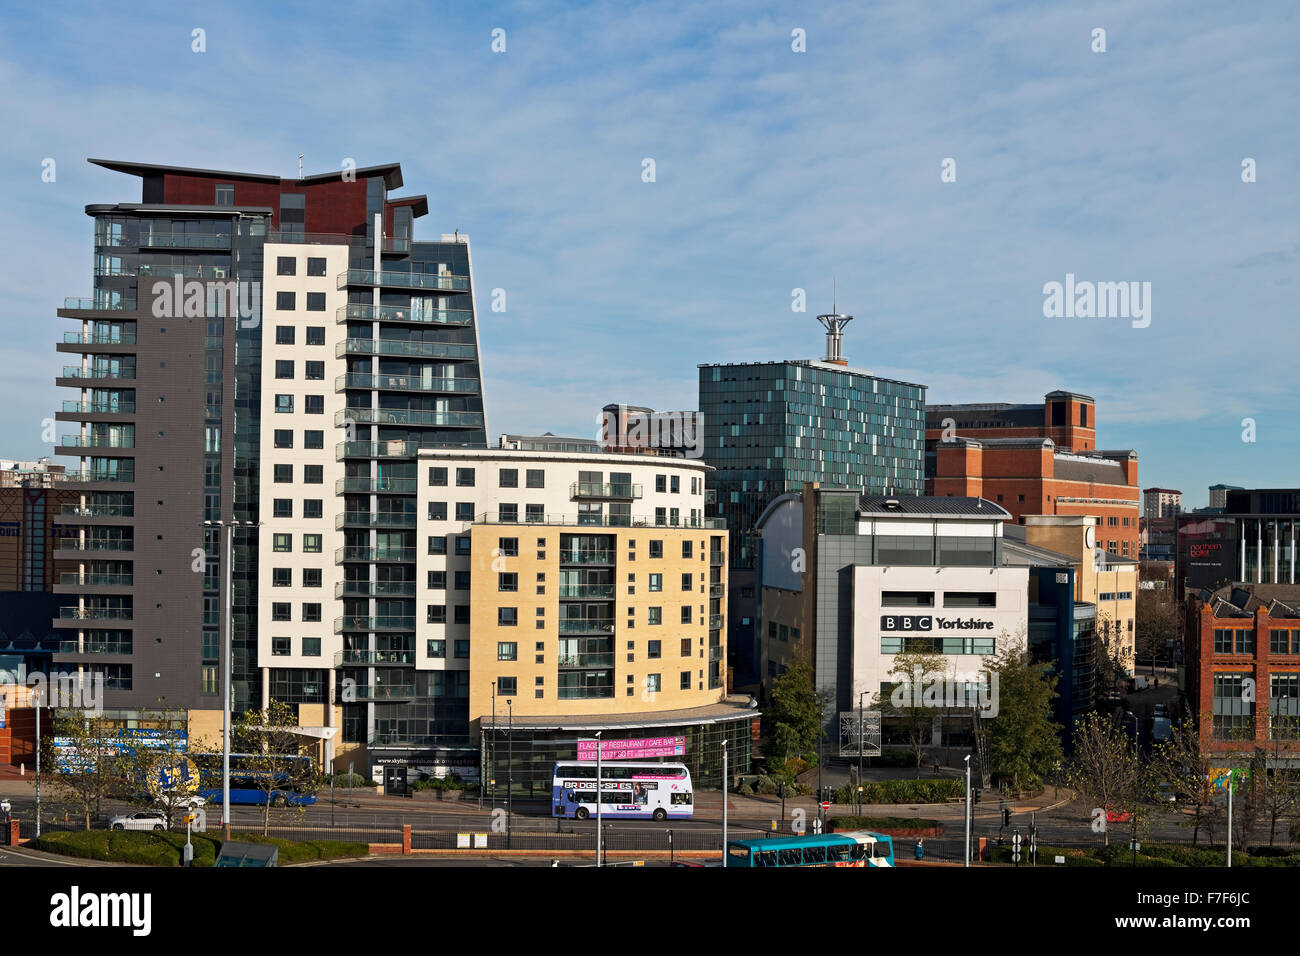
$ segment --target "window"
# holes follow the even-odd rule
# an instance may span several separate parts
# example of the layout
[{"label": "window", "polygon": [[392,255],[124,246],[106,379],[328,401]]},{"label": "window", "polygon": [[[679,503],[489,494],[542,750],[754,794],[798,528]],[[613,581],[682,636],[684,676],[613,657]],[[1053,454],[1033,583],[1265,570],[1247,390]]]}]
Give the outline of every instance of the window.
[{"label": "window", "polygon": [[647,656],[651,659],[656,659],[661,657],[661,642],[658,640],[652,640],[648,642],[648,647]]},{"label": "window", "polygon": [[684,624],[690,624],[692,619],[691,609],[688,605],[681,608],[680,621]]},{"label": "window", "polygon": [[303,480],[305,484],[323,484],[323,465],[304,465],[304,471]]},{"label": "window", "polygon": [[293,514],[292,505],[292,499],[287,499],[277,498],[273,500],[273,516],[277,518],[291,518]]},{"label": "window", "polygon": [[289,568],[273,568],[272,584],[276,587],[290,587],[292,583],[292,570]]},{"label": "window", "polygon": [[447,516],[447,506],[446,502],[437,502],[431,501],[427,503],[427,516],[429,520],[440,521],[446,520]]},{"label": "window", "polygon": [[545,473],[543,469],[526,469],[526,488],[545,488],[544,477]]},{"label": "window", "polygon": [[647,691],[651,693],[655,693],[661,691],[661,674],[647,674],[644,686]]},{"label": "window", "polygon": [[693,586],[692,575],[689,573],[683,573],[681,576],[681,590],[686,591],[691,591]]},{"label": "window", "polygon": [[446,486],[448,473],[446,467],[429,467],[428,484],[431,486]]},{"label": "window", "polygon": [[293,257],[282,257],[277,257],[277,275],[288,276],[296,275],[296,259]]},{"label": "window", "polygon": [[293,466],[290,464],[275,464],[273,467],[273,481],[276,483],[293,483]]},{"label": "window", "polygon": [[273,551],[278,552],[292,552],[292,535],[287,533],[277,533],[273,535]]},{"label": "window", "polygon": [[445,590],[446,586],[446,571],[427,571],[427,587],[431,590]]},{"label": "window", "polygon": [[221,206],[233,206],[235,202],[235,191],[233,185],[223,184],[215,186],[214,205]]},{"label": "window", "polygon": [[459,556],[469,556],[471,553],[471,538],[467,535],[455,537],[455,554]]},{"label": "window", "polygon": [[453,585],[455,590],[470,590],[471,586],[470,572],[465,570],[454,570]]},{"label": "window", "polygon": [[926,591],[883,591],[881,595],[881,607],[934,607],[934,592]]},{"label": "window", "polygon": [[295,307],[295,293],[291,291],[277,291],[276,306],[277,310],[286,311],[292,311]]},{"label": "window", "polygon": [[277,325],[275,343],[283,345],[291,345],[295,344],[295,328],[291,326]]},{"label": "window", "polygon": [[458,468],[456,470],[456,485],[459,487],[473,487],[475,484],[475,469],[471,468]]},{"label": "window", "polygon": [[944,608],[996,608],[996,592],[944,592]]},{"label": "window", "polygon": [[430,658],[439,659],[444,659],[446,655],[446,643],[445,639],[428,639],[426,642],[426,656]]},{"label": "window", "polygon": [[272,656],[289,656],[291,652],[291,639],[287,637],[272,637]]},{"label": "window", "polygon": [[272,621],[291,621],[291,604],[287,602],[277,602],[272,604]]},{"label": "window", "polygon": [[670,476],[670,492],[675,494],[680,493],[679,476],[675,475]]},{"label": "window", "polygon": [[513,592],[518,590],[518,574],[513,572],[498,573],[498,590],[505,592]]},{"label": "window", "polygon": [[326,259],[322,257],[307,257],[307,270],[306,274],[309,276],[326,276]]},{"label": "window", "polygon": [[322,618],[322,605],[319,603],[303,603],[301,608],[302,618],[302,622],[321,622]]},{"label": "window", "polygon": [[323,346],[325,343],[325,332],[324,327],[308,326],[305,330],[305,344],[309,346]]},{"label": "window", "polygon": [[453,647],[454,651],[454,657],[460,659],[468,659],[470,652],[470,642],[465,639],[459,639],[454,641]]},{"label": "window", "polygon": [[518,469],[509,469],[503,468],[499,470],[499,487],[506,488],[518,488]]},{"label": "window", "polygon": [[[680,676],[679,689],[684,690],[689,690],[691,685],[691,677],[689,671],[681,671]],[[774,669],[776,663],[770,661],[769,664]]]},{"label": "window", "polygon": [[307,395],[305,398],[305,410],[306,414],[313,414],[320,415],[324,414],[324,395]]},{"label": "window", "polygon": [[544,504],[526,504],[526,521],[530,523],[545,521]]},{"label": "window", "polygon": [[293,448],[293,431],[290,429],[276,429],[274,432],[274,448]]},{"label": "window", "polygon": [[428,539],[428,554],[433,555],[444,555],[447,553],[446,538],[439,536],[430,536]]},{"label": "window", "polygon": [[498,520],[502,523],[518,523],[518,504],[511,504],[501,503],[498,507]]},{"label": "window", "polygon": [[307,361],[304,363],[305,371],[305,379],[310,380],[323,380],[325,376],[323,361]]},{"label": "window", "polygon": [[292,413],[294,409],[294,397],[289,394],[276,394],[275,399],[276,404],[275,413]]},{"label": "window", "polygon": [[689,559],[693,558],[693,541],[682,541],[682,559]]},{"label": "window", "polygon": [[323,515],[323,504],[322,499],[305,499],[303,503],[303,518],[321,518]]},{"label": "window", "polygon": [[324,447],[323,430],[304,430],[304,447],[308,449],[321,449]]},{"label": "window", "polygon": [[662,574],[652,574],[654,573],[648,575],[648,590],[651,592],[655,592],[662,591]]},{"label": "window", "polygon": [[680,642],[680,656],[687,657],[691,656],[691,642],[690,638],[682,638]]},{"label": "window", "polygon": [[517,612],[517,608],[513,607],[498,607],[498,626],[517,626],[518,621]]},{"label": "window", "polygon": [[662,607],[651,607],[646,610],[648,610],[648,623],[652,625],[658,625],[662,623]]},{"label": "window", "polygon": [[666,476],[658,473],[655,477],[655,491],[658,493],[666,493]]},{"label": "window", "polygon": [[498,556],[518,556],[519,550],[518,538],[514,537],[498,538]]},{"label": "window", "polygon": [[497,642],[497,656],[499,661],[517,661],[517,642]]},{"label": "window", "polygon": [[276,360],[274,368],[276,379],[294,379],[294,362],[290,360]]},{"label": "window", "polygon": [[454,608],[454,623],[459,624],[468,624],[470,617],[470,610],[468,605],[456,605]]},{"label": "window", "polygon": [[304,637],[302,640],[302,653],[304,657],[321,657],[321,638]]},{"label": "window", "polygon": [[663,557],[663,541],[652,539],[649,542],[649,557],[652,559],[659,559]]},{"label": "window", "polygon": [[499,677],[497,681],[497,694],[501,696],[515,696],[517,692],[517,677]]},{"label": "window", "polygon": [[322,571],[318,568],[314,569],[308,568],[303,570],[303,582],[302,586],[305,588],[318,588],[322,587]]},{"label": "window", "polygon": [[447,619],[446,610],[446,605],[428,605],[426,609],[426,622],[430,624],[445,624]]},{"label": "window", "polygon": [[457,502],[455,508],[455,519],[462,522],[473,521],[474,517],[474,502]]}]

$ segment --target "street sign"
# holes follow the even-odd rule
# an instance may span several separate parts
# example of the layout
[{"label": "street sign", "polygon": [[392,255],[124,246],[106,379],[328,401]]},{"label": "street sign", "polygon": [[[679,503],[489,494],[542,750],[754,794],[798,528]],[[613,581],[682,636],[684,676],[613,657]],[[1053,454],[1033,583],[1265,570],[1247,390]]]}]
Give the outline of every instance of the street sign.
[{"label": "street sign", "polygon": [[822,802],[820,805],[821,810],[825,811],[829,811],[831,807],[831,803],[827,802]]}]

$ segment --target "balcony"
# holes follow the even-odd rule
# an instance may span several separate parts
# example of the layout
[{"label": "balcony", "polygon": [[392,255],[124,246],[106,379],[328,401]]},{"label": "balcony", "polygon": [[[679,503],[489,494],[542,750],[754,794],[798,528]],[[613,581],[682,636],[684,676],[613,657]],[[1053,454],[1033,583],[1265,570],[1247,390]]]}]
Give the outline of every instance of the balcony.
[{"label": "balcony", "polygon": [[[408,701],[415,699],[415,685],[356,685],[345,687],[340,683],[336,703],[342,703],[372,701]],[[344,700],[344,694],[348,695],[350,699]]]},{"label": "balcony", "polygon": [[349,666],[388,665],[412,665],[416,663],[414,651],[406,650],[353,650],[345,649],[335,653],[334,662],[335,667]]},{"label": "balcony", "polygon": [[336,493],[340,494],[351,493],[384,493],[405,494],[416,493],[418,489],[417,479],[413,478],[369,477],[346,477],[336,481]]},{"label": "balcony", "polygon": [[712,645],[709,647],[708,662],[712,663],[720,661],[723,659],[723,647],[720,645]]},{"label": "balcony", "polygon": [[87,333],[71,332],[65,332],[61,344],[80,345],[136,345],[136,333],[127,331],[113,333],[91,332]]},{"label": "balcony", "polygon": [[121,518],[129,518],[134,516],[134,505],[116,505],[94,504],[83,506],[72,504],[64,504],[59,511],[62,517],[70,517],[93,518],[98,517]]},{"label": "balcony", "polygon": [[112,379],[135,380],[135,368],[122,368],[116,369],[75,366],[63,368],[61,377],[68,379]]},{"label": "balcony", "polygon": [[717,490],[712,488],[706,488],[704,491],[704,500],[705,504],[715,504],[717,501]]},{"label": "balcony", "polygon": [[[94,297],[65,297],[63,309],[69,311],[126,311],[127,307],[124,302],[104,299],[98,299]],[[133,305],[130,310],[135,310]]]},{"label": "balcony", "polygon": [[478,380],[470,378],[426,377],[415,375],[372,374],[364,373],[348,373],[337,377],[335,387],[337,392],[352,389],[400,391],[408,391],[426,393],[443,393],[476,394],[479,390]]},{"label": "balcony", "polygon": [[560,585],[558,596],[562,599],[592,599],[613,600],[615,596],[615,584]]},{"label": "balcony", "polygon": [[349,321],[371,321],[425,324],[439,324],[465,326],[473,324],[473,313],[469,310],[415,310],[408,306],[375,306],[371,304],[350,303],[337,309],[336,319],[339,324]]},{"label": "balcony", "polygon": [[108,573],[104,574],[90,573],[66,572],[59,575],[59,585],[65,587],[121,587],[126,588],[133,587],[133,573]]},{"label": "balcony", "polygon": [[370,442],[361,441],[339,443],[336,447],[336,455],[337,459],[354,458],[415,458],[419,447],[418,442],[413,441],[393,440],[392,441]]},{"label": "balcony", "polygon": [[89,539],[81,540],[73,538],[60,540],[58,550],[63,551],[108,552],[133,552],[133,540],[105,539]]},{"label": "balcony", "polygon": [[721,583],[714,583],[709,585],[709,597],[720,597],[725,596],[726,590],[726,586]]},{"label": "balcony", "polygon": [[130,483],[134,481],[133,470],[112,472],[91,469],[89,470],[71,471],[65,472],[63,482],[70,483],[90,484],[103,483]]},{"label": "balcony", "polygon": [[439,275],[351,269],[337,277],[337,289],[341,290],[349,286],[357,286],[382,287],[456,293],[469,292],[469,277],[455,275],[448,273]]},{"label": "balcony", "polygon": [[629,500],[641,498],[643,486],[639,484],[587,482],[578,481],[571,484],[570,489],[570,497],[574,499],[620,499]]},{"label": "balcony", "polygon": [[558,658],[558,668],[563,669],[584,669],[597,668],[608,669],[614,666],[615,653],[582,653],[578,654],[560,654]]},{"label": "balcony", "polygon": [[614,627],[612,619],[602,619],[577,619],[561,620],[558,626],[560,634],[587,635],[609,635],[614,633]]},{"label": "balcony", "polygon": [[339,598],[351,596],[365,597],[376,596],[414,596],[416,592],[416,586],[414,582],[380,582],[358,581],[342,581],[335,584],[335,596]]},{"label": "balcony", "polygon": [[138,242],[140,249],[181,249],[230,250],[232,242],[231,234],[214,234],[204,235],[173,233],[140,234]]},{"label": "balcony", "polygon": [[593,565],[604,566],[614,565],[618,562],[616,552],[609,550],[594,550],[592,551],[560,551],[559,562],[561,566],[572,565],[580,565],[589,566]]},{"label": "balcony", "polygon": [[133,642],[82,642],[80,647],[77,640],[60,641],[59,650],[60,655],[75,655],[79,656],[100,655],[133,655]]},{"label": "balcony", "polygon": [[352,547],[347,546],[336,549],[335,556],[336,563],[351,562],[382,563],[413,563],[416,559],[416,548],[386,548]]},{"label": "balcony", "polygon": [[352,632],[400,631],[415,631],[415,616],[391,615],[381,615],[379,616],[342,616],[335,619],[334,629],[335,633]]},{"label": "balcony", "polygon": [[411,409],[376,409],[346,408],[336,413],[335,420],[336,425],[342,426],[350,421],[356,424],[405,425],[452,427],[483,427],[483,416],[479,412],[457,412]]},{"label": "balcony", "polygon": [[709,557],[709,562],[711,567],[724,567],[726,563],[726,556],[724,552],[710,552]]},{"label": "balcony", "polygon": [[131,608],[113,608],[79,607],[59,607],[59,621],[72,620],[132,621],[134,616]]},{"label": "balcony", "polygon": [[716,529],[725,528],[725,519],[704,518],[679,520],[676,524],[658,523],[646,516],[627,516],[596,514],[545,514],[512,518],[501,518],[498,513],[481,513],[474,518],[475,523],[488,524],[526,524],[572,526],[689,529]]},{"label": "balcony", "polygon": [[151,264],[141,263],[138,268],[138,275],[142,278],[149,277],[167,279],[174,279],[178,276],[184,278],[207,279],[229,279],[232,268],[223,266],[202,265],[190,266],[183,266],[168,264]]},{"label": "balcony", "polygon": [[69,401],[65,400],[62,405],[62,412],[70,414],[134,414],[136,410],[135,403],[131,401],[103,402],[73,400]]},{"label": "balcony", "polygon": [[474,345],[427,342],[413,342],[350,338],[336,345],[336,357],[343,357],[347,355],[372,355],[400,357],[440,359],[473,359],[477,355]]},{"label": "balcony", "polygon": [[709,630],[720,630],[724,627],[725,621],[724,615],[717,614],[709,616]]},{"label": "balcony", "polygon": [[377,512],[363,511],[346,511],[336,517],[336,529],[353,528],[415,528],[417,523],[417,516],[413,513]]},{"label": "balcony", "polygon": [[61,446],[67,448],[103,448],[134,449],[134,436],[100,435],[91,434],[89,435],[66,435],[61,437]]}]

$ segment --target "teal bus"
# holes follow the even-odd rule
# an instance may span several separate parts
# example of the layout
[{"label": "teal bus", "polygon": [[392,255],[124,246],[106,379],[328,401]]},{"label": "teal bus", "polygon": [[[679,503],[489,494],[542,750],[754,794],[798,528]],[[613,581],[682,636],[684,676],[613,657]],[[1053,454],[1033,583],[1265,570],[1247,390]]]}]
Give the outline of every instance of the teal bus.
[{"label": "teal bus", "polygon": [[792,867],[815,866],[892,868],[895,864],[892,840],[890,836],[870,831],[860,830],[851,832],[729,841],[727,855],[723,862],[725,867]]}]

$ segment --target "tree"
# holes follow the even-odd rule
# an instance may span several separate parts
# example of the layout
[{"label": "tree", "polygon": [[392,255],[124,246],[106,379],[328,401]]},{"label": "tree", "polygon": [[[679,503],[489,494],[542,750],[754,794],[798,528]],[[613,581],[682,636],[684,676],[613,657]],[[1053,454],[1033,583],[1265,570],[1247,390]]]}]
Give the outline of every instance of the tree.
[{"label": "tree", "polygon": [[1156,745],[1152,752],[1152,769],[1161,782],[1167,782],[1172,790],[1173,801],[1162,801],[1171,811],[1180,812],[1185,808],[1193,809],[1193,847],[1197,844],[1201,828],[1206,829],[1208,837],[1212,842],[1214,827],[1221,814],[1216,802],[1217,792],[1211,776],[1211,758],[1201,747],[1199,734],[1190,718],[1190,712],[1187,718],[1173,728],[1169,739]]},{"label": "tree", "polygon": [[1094,668],[1097,704],[1100,710],[1111,706],[1111,696],[1121,693],[1122,685],[1129,674],[1131,661],[1124,647],[1118,627],[1109,614],[1103,613],[1098,615],[1096,622],[1096,650]]},{"label": "tree", "polygon": [[42,759],[46,768],[43,782],[50,787],[57,802],[71,805],[84,820],[85,829],[90,830],[92,817],[97,813],[102,800],[125,791],[116,731],[103,716],[76,709],[55,711],[53,722],[54,734],[45,736],[42,741]]},{"label": "tree", "polygon": [[1104,817],[1112,811],[1130,813],[1135,835],[1144,800],[1153,794],[1155,788],[1146,769],[1139,761],[1135,743],[1113,718],[1093,713],[1083,716],[1076,724],[1073,736],[1073,756],[1066,768],[1067,779],[1072,787],[1102,815],[1101,824],[1105,845],[1109,845],[1109,828]]},{"label": "tree", "polygon": [[1050,674],[1050,665],[1031,663],[1026,647],[1008,642],[1000,654],[984,659],[991,680],[996,675],[996,715],[986,721],[986,740],[992,772],[1001,780],[1008,781],[1016,792],[1040,787],[1043,774],[1062,760],[1063,755],[1059,735],[1061,727],[1053,720],[1056,677]]},{"label": "tree", "polygon": [[771,692],[772,706],[768,714],[769,732],[767,746],[768,757],[773,764],[787,769],[794,759],[807,755],[814,759],[823,733],[822,718],[824,703],[814,685],[813,672],[809,663],[801,657],[795,657],[786,670],[776,681]]},{"label": "tree", "polygon": [[897,722],[906,734],[916,767],[916,778],[920,779],[923,751],[930,742],[934,720],[946,712],[941,693],[936,701],[932,685],[927,693],[923,685],[943,679],[948,662],[946,656],[905,650],[894,657],[889,675],[894,679],[892,689],[887,693],[882,691],[876,695],[875,701],[882,709],[882,713]]},{"label": "tree", "polygon": [[1164,653],[1169,644],[1177,639],[1179,634],[1179,607],[1172,599],[1171,592],[1152,589],[1141,589],[1137,592],[1135,616],[1135,655],[1137,659],[1150,661],[1153,674],[1155,669],[1156,658]]},{"label": "tree", "polygon": [[271,812],[276,808],[284,808],[302,814],[304,808],[292,796],[314,794],[319,785],[319,773],[314,756],[311,738],[304,737],[299,731],[296,714],[292,707],[273,699],[265,709],[248,711],[237,718],[232,725],[232,749],[241,753],[239,777],[242,786],[261,791],[265,796],[263,815],[263,835],[268,835]]},{"label": "tree", "polygon": [[132,802],[160,810],[164,815],[169,830],[190,806],[199,782],[196,770],[187,755],[187,721],[182,712],[160,708],[141,713],[138,730],[128,737],[124,735],[120,741],[121,760],[124,773],[134,784],[131,790]]}]

